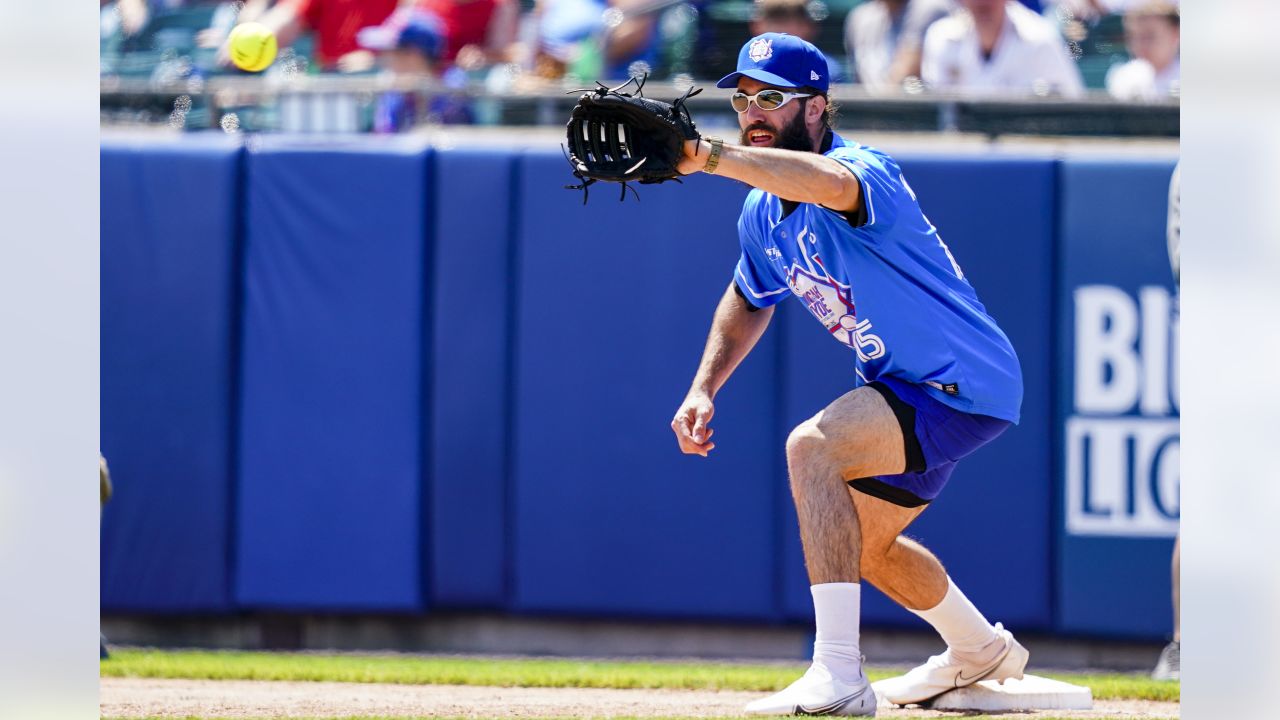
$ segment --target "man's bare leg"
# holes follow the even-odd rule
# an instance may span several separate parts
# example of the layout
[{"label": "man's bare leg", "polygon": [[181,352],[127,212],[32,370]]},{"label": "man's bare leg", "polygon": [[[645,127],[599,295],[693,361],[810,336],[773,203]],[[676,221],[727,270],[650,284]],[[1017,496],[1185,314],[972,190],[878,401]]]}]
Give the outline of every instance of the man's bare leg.
[{"label": "man's bare leg", "polygon": [[860,552],[862,533],[855,505],[846,490],[845,478],[852,473],[862,475],[901,473],[906,463],[902,434],[891,408],[874,388],[863,387],[846,394],[792,431],[787,443],[788,467],[814,603],[816,624],[813,664],[804,676],[779,693],[747,705],[747,714],[814,714],[875,715],[876,698],[861,667],[858,626],[860,610]]},{"label": "man's bare leg", "polygon": [[787,441],[787,456],[793,499],[796,506],[805,558],[811,584],[834,583],[857,583],[860,579],[860,560],[862,537],[857,510],[847,491],[846,478],[901,473],[905,466],[904,441],[896,418],[888,404],[875,389],[863,387],[846,394],[794,429]]},{"label": "man's bare leg", "polygon": [[850,488],[849,492],[862,522],[862,539],[860,565],[863,577],[897,602],[932,625],[947,643],[948,651],[901,678],[887,681],[882,690],[891,702],[920,702],[955,686],[957,669],[973,680],[984,672],[991,672],[993,678],[1021,677],[1026,652],[1008,633],[992,625],[951,581],[939,560],[923,546],[900,534],[925,508],[904,508]]},{"label": "man's bare leg", "polygon": [[849,488],[859,516],[865,518],[861,562],[863,577],[900,605],[918,615],[935,627],[952,650],[975,658],[979,663],[1000,650],[996,630],[952,583],[940,561],[926,547],[900,534],[925,508],[904,508]]},{"label": "man's bare leg", "polygon": [[1172,602],[1173,616],[1173,640],[1165,646],[1160,655],[1156,666],[1152,673],[1153,679],[1162,680],[1171,680],[1180,679],[1180,531],[1176,538],[1171,560]]},{"label": "man's bare leg", "polygon": [[947,575],[940,561],[924,547],[900,534],[928,507],[905,508],[874,497],[848,487],[848,492],[862,521],[863,543],[861,547],[860,565],[863,577],[903,607],[916,610],[934,607],[942,600],[947,588]]}]

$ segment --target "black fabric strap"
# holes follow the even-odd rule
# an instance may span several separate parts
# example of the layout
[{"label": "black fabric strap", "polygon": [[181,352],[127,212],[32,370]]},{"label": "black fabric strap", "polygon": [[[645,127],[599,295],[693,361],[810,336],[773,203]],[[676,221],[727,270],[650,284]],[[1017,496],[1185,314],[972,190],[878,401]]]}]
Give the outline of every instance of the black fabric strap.
[{"label": "black fabric strap", "polygon": [[[904,442],[905,468],[904,473],[923,472],[926,468],[926,461],[914,428],[916,411],[914,407],[903,401],[885,384],[878,382],[872,382],[867,385],[879,392],[889,405],[897,420],[901,430]],[[863,493],[905,508],[913,508],[928,504],[928,500],[923,499],[907,490],[893,486],[875,478],[859,478],[847,481],[849,486]]]},{"label": "black fabric strap", "polygon": [[913,508],[925,505],[930,502],[906,490],[892,486],[875,478],[863,478],[848,481],[849,486],[863,493],[905,508]]},{"label": "black fabric strap", "polygon": [[880,393],[892,410],[899,424],[904,441],[905,458],[906,462],[904,472],[923,472],[927,466],[915,429],[916,408],[901,400],[886,384],[879,382],[872,382],[867,385]]}]

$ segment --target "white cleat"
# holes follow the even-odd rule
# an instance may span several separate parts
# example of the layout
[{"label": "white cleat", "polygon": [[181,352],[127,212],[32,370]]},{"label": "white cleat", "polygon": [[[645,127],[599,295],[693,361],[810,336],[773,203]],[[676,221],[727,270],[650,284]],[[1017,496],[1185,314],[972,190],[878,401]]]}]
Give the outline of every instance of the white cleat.
[{"label": "white cleat", "polygon": [[933,656],[924,664],[913,669],[905,675],[877,682],[877,688],[887,701],[897,705],[919,704],[954,689],[967,686],[983,680],[994,680],[1001,683],[1009,679],[1021,679],[1030,654],[999,622],[995,626],[997,635],[1005,644],[1004,648],[994,659],[982,664],[975,664],[952,656],[950,649],[939,655]]},{"label": "white cleat", "polygon": [[877,701],[875,693],[865,675],[860,672],[858,679],[850,683],[833,677],[824,665],[813,664],[804,675],[782,691],[763,699],[752,702],[745,707],[744,712],[749,715],[827,715],[850,716],[875,716]]}]

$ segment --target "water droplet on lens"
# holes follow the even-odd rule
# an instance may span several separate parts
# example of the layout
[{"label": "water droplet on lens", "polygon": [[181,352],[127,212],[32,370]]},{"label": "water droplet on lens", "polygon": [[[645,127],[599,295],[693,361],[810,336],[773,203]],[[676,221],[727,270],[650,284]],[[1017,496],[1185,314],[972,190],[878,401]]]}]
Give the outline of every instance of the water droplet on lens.
[{"label": "water droplet on lens", "polygon": [[174,109],[174,111],[170,113],[168,120],[168,125],[171,129],[180,130],[185,127],[185,122],[186,112]]},{"label": "water droplet on lens", "polygon": [[652,71],[650,64],[642,60],[638,60],[629,64],[627,72],[630,77],[640,77],[651,73]]},{"label": "water droplet on lens", "polygon": [[602,15],[602,20],[605,27],[611,29],[621,25],[625,18],[623,11],[615,7],[607,9]]},{"label": "water droplet on lens", "polygon": [[239,131],[240,127],[240,121],[238,115],[235,113],[227,113],[221,118],[220,123],[221,128],[227,133],[235,133]]},{"label": "water droplet on lens", "polygon": [[184,113],[190,110],[192,103],[191,97],[188,95],[180,95],[175,99],[174,106],[175,111],[180,111]]}]

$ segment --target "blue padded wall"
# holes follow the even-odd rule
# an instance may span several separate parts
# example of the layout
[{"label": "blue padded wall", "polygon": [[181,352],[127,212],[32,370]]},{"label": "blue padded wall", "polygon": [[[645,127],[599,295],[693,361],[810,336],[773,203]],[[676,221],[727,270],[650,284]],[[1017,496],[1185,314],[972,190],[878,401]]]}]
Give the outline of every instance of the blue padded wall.
[{"label": "blue padded wall", "polygon": [[237,600],[242,606],[335,610],[415,610],[424,607],[422,540],[423,494],[425,325],[428,173],[426,148],[414,142],[307,143],[275,138],[248,155],[246,264],[237,577]]},{"label": "blue padded wall", "polygon": [[241,154],[237,145],[225,142],[137,143],[103,140],[101,156],[101,446],[112,470],[117,494],[104,510],[101,569],[102,607],[110,611],[185,612],[225,611],[230,608],[229,548],[233,411],[235,294],[237,282],[237,199]]},{"label": "blue padded wall", "polygon": [[[432,294],[434,339],[429,358],[432,391],[430,520],[431,596],[435,606],[494,607],[504,603],[508,532],[506,512],[507,492],[509,373],[513,266],[511,262],[512,207],[518,201],[511,191],[518,152],[509,149],[440,150],[433,154],[434,176],[443,180],[436,186]],[[477,198],[476,188],[487,189]]]},{"label": "blue padded wall", "polygon": [[[1051,623],[1051,466],[1049,459],[1052,337],[1049,322],[1052,299],[1052,261],[1055,176],[1053,160],[1033,158],[926,157],[905,155],[897,158],[922,207],[954,254],[989,311],[1011,339],[1023,368],[1025,389],[1021,423],[959,464],[946,490],[907,531],[931,548],[970,598],[992,619],[1022,629],[1047,629]],[[854,386],[853,357],[849,350],[830,340],[808,313],[798,306],[785,308],[784,376],[787,380],[784,413],[787,431]],[[812,618],[812,607],[793,507],[784,500],[787,529],[784,548],[786,612],[792,618]],[[925,626],[878,591],[864,592],[863,617],[867,625]]]},{"label": "blue padded wall", "polygon": [[[1059,496],[1063,510],[1056,519],[1059,538],[1057,558],[1059,630],[1075,633],[1156,639],[1172,633],[1170,558],[1177,524],[1177,461],[1174,455],[1158,468],[1155,449],[1178,452],[1177,406],[1172,401],[1168,379],[1174,377],[1172,340],[1158,355],[1152,332],[1169,333],[1176,310],[1175,290],[1166,247],[1167,198],[1175,159],[1161,160],[1067,159],[1061,165],[1061,252],[1058,315],[1060,411]],[[1078,403],[1074,396],[1078,345],[1075,294],[1087,286],[1126,299],[1115,308],[1127,310],[1137,336],[1128,346],[1141,360],[1138,387],[1145,387],[1146,372],[1162,372],[1165,378],[1145,400],[1169,406],[1163,411],[1143,407],[1136,394],[1125,406],[1102,413]],[[1082,452],[1074,459],[1087,468],[1083,482],[1090,487],[1073,504],[1066,488],[1067,465],[1072,452]],[[1152,484],[1164,487],[1166,509],[1175,516],[1153,524],[1140,518],[1151,505]],[[1086,455],[1068,438],[1068,422],[1085,424],[1092,451]],[[1089,519],[1110,518],[1099,527],[1068,530],[1067,518]],[[1143,308],[1143,291],[1168,298],[1168,309]],[[1107,462],[1108,448],[1128,446],[1128,454]],[[1114,316],[1106,321],[1115,332],[1119,320]],[[1116,486],[1127,486],[1126,498]],[[1117,382],[1114,367],[1109,382]]]},{"label": "blue padded wall", "polygon": [[559,150],[525,154],[520,163],[517,296],[514,491],[514,608],[521,611],[678,617],[765,618],[776,616],[775,567],[776,488],[782,481],[777,442],[776,341],[770,332],[720,393],[714,425],[718,446],[708,459],[680,454],[669,424],[692,380],[716,304],[728,286],[737,257],[736,220],[747,188],[726,179],[696,176],[679,185],[640,187],[641,199],[619,204],[615,186],[595,186],[585,207],[580,193],[560,189],[573,179]]},{"label": "blue padded wall", "polygon": [[[770,331],[718,397],[712,458],[682,456],[668,425],[693,376],[716,303],[730,281],[737,251],[735,222],[747,187],[726,179],[694,175],[682,186],[645,187],[621,205],[614,186],[596,186],[584,208],[559,151],[428,149],[418,140],[366,138],[318,142],[275,136],[246,151],[222,138],[138,143],[107,139],[102,146],[102,445],[119,487],[104,513],[101,598],[107,611],[200,613],[240,610],[418,612],[435,607],[578,615],[807,622],[811,606],[782,454],[787,431],[852,386],[852,358],[795,303],[781,303]],[[1173,159],[1127,161],[997,156],[905,155],[899,159],[922,205],[1019,352],[1026,382],[1022,424],[962,463],[949,488],[912,528],[989,617],[1017,629],[1156,638],[1170,631],[1168,559],[1176,524],[1177,406],[1162,411],[1160,378],[1172,377],[1176,302],[1164,247],[1165,200]],[[1077,297],[1099,288],[1138,317],[1143,401],[1100,414],[1077,402]],[[863,601],[868,626],[923,626],[875,591]],[[1128,476],[1097,459],[1119,447],[1129,453]],[[1080,457],[1070,429],[1083,422],[1094,444]],[[1089,467],[1085,481],[1068,464]],[[1117,332],[1115,320],[1092,331]]]}]

